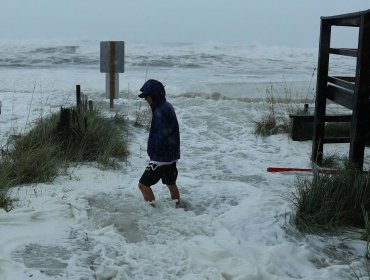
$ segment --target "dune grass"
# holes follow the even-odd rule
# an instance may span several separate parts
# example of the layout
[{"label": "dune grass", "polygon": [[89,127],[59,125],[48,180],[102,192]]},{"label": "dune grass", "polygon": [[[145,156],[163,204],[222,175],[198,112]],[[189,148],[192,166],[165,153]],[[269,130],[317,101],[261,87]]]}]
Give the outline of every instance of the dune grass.
[{"label": "dune grass", "polygon": [[254,124],[254,132],[256,135],[267,136],[279,133],[290,133],[292,125],[289,114],[295,113],[296,114],[304,111],[304,104],[312,104],[314,100],[313,90],[310,85],[304,97],[293,89],[286,81],[283,88],[279,90],[271,84],[266,90],[265,95],[266,95],[265,102],[266,110],[259,118],[252,120]]},{"label": "dune grass", "polygon": [[296,190],[292,194],[292,201],[296,208],[295,221],[298,228],[304,231],[311,232],[325,230],[334,230],[340,227],[354,227],[365,228],[366,224],[364,217],[364,212],[370,211],[370,197],[369,174],[347,166],[348,167],[342,169],[336,174],[316,174],[313,178],[305,177],[298,177],[295,184]]},{"label": "dune grass", "polygon": [[5,209],[7,211],[9,211],[11,208],[12,199],[9,197],[8,192],[8,188],[3,188],[5,189],[0,189],[0,208]]},{"label": "dune grass", "polygon": [[106,118],[97,110],[80,113],[80,119],[86,119],[86,127],[82,130],[71,129],[68,133],[62,132],[58,130],[58,122],[60,118],[60,114],[53,114],[46,118],[39,119],[31,130],[23,135],[19,135],[10,137],[7,144],[7,148],[0,161],[0,207],[6,208],[9,207],[10,200],[7,194],[9,188],[17,185],[52,181],[58,175],[60,167],[67,166],[71,162],[77,162],[96,161],[102,167],[106,167],[113,168],[117,166],[117,159],[125,159],[128,154],[127,141],[123,133],[126,122],[123,116],[116,115],[112,118]]}]

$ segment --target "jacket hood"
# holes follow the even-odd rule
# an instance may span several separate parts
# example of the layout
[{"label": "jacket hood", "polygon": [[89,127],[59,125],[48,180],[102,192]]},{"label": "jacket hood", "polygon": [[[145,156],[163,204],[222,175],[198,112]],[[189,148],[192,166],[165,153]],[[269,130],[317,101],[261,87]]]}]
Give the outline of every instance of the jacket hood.
[{"label": "jacket hood", "polygon": [[138,95],[138,97],[143,98],[148,97],[146,96],[151,96],[154,102],[157,103],[160,101],[165,100],[165,96],[166,94],[165,89],[162,83],[158,81],[153,79],[150,79],[144,83],[140,90],[142,93]]}]

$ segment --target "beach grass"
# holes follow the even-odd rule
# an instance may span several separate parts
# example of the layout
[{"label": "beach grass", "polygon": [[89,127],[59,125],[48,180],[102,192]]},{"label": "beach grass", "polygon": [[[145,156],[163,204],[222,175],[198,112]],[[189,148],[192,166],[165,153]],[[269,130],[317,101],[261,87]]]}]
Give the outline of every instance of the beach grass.
[{"label": "beach grass", "polygon": [[273,112],[271,112],[264,114],[262,117],[257,120],[253,120],[254,124],[254,133],[257,135],[266,136],[271,135],[276,133],[276,121],[277,123],[275,116]]},{"label": "beach grass", "polygon": [[295,185],[296,189],[292,194],[292,201],[296,208],[295,219],[296,226],[303,231],[312,232],[324,230],[335,230],[341,227],[356,227],[363,228],[366,226],[364,216],[364,211],[368,212],[370,209],[370,198],[369,175],[347,165],[336,174],[315,174],[314,178],[304,177],[297,177]]},{"label": "beach grass", "polygon": [[284,87],[280,90],[271,85],[266,88],[266,95],[265,102],[266,110],[259,118],[252,120],[254,124],[254,132],[256,135],[267,136],[279,133],[288,133],[291,131],[292,123],[288,115],[294,113],[296,114],[304,110],[304,104],[313,103],[312,92],[307,93],[305,97],[302,98],[298,93],[294,93],[293,89],[286,81]]},{"label": "beach grass", "polygon": [[113,168],[117,166],[117,159],[121,160],[126,158],[128,154],[127,140],[123,132],[126,125],[126,121],[124,117],[117,114],[113,117],[104,117],[98,109],[81,113],[81,118],[86,119],[86,127],[82,130],[77,131],[73,129],[68,133],[58,131],[58,122],[60,118],[60,113],[53,114],[46,118],[41,118],[37,120],[32,129],[22,135],[14,135],[8,138],[7,147],[3,153],[0,163],[0,207],[9,207],[9,198],[6,191],[11,187],[18,185],[52,181],[59,173],[59,169],[67,166],[71,162],[89,162],[96,161],[101,167],[108,168]]},{"label": "beach grass", "polygon": [[124,159],[128,154],[127,142],[123,132],[125,130],[126,120],[123,115],[116,114],[112,117],[109,118],[103,117],[100,111],[94,110],[85,112],[88,121],[87,126],[82,135],[80,134],[70,134],[61,141],[63,148],[68,151],[65,156],[66,160],[74,162],[89,161],[95,161],[102,165],[102,167],[116,167],[116,158],[120,159]]},{"label": "beach grass", "polygon": [[4,188],[6,189],[0,189],[0,208],[5,209],[7,211],[9,211],[11,208],[12,199],[9,197],[8,192],[8,188]]},{"label": "beach grass", "polygon": [[135,117],[135,121],[134,125],[137,127],[143,127],[149,130],[151,121],[151,114],[152,114],[149,106],[144,106],[144,108],[142,108],[142,102],[139,102],[139,105],[136,111]]},{"label": "beach grass", "polygon": [[[283,98],[275,98],[274,94],[274,90],[272,86],[271,88],[267,90],[267,94],[265,102],[266,107],[267,107],[265,111],[258,119],[252,120],[254,124],[254,132],[256,135],[267,136],[279,133],[288,133],[292,139],[296,138],[302,141],[307,140],[312,140],[314,127],[314,121],[302,121],[298,126],[296,125],[293,130],[293,120],[290,116],[291,114],[296,115],[310,115],[309,110],[303,107],[310,104],[302,102],[305,102],[309,100],[304,100],[296,99],[289,97]],[[329,123],[329,122],[325,124],[325,135],[328,137],[350,137],[350,130],[351,122],[345,122]]]}]

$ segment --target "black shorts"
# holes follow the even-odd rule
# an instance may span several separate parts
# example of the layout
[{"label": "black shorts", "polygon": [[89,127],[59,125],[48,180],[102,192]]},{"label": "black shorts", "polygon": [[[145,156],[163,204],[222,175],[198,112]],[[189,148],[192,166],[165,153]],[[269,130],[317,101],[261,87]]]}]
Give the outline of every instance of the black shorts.
[{"label": "black shorts", "polygon": [[178,176],[178,171],[176,166],[176,162],[174,162],[174,163],[166,165],[159,166],[159,165],[151,163],[149,163],[139,181],[142,184],[148,187],[149,187],[155,184],[161,179],[163,184],[169,185],[173,185],[176,184],[177,174]]}]

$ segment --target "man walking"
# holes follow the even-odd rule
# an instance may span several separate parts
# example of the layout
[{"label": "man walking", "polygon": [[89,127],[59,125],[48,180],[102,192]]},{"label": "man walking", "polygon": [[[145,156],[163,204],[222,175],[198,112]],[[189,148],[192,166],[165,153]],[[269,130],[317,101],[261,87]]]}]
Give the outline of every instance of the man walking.
[{"label": "man walking", "polygon": [[178,172],[176,165],[177,160],[180,159],[180,142],[179,127],[175,111],[172,105],[166,101],[165,95],[166,95],[164,87],[162,83],[153,79],[146,81],[140,90],[142,92],[138,96],[145,99],[148,103],[152,111],[152,117],[147,147],[147,151],[150,161],[139,181],[138,186],[143,195],[145,201],[150,203],[154,207],[155,196],[150,186],[155,184],[161,179],[163,184],[166,184],[171,194],[171,199],[176,202],[176,207],[180,206],[180,195],[176,183]]}]

